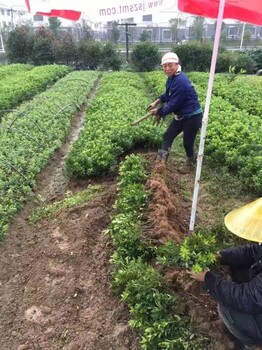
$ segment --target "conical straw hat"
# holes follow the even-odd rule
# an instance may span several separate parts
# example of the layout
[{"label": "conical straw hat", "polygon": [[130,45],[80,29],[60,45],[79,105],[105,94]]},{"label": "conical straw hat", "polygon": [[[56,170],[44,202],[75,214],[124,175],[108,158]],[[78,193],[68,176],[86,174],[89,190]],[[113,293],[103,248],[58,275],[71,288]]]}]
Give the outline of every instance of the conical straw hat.
[{"label": "conical straw hat", "polygon": [[262,241],[262,197],[240,208],[234,210],[227,214],[225,218],[225,224],[228,229],[234,234],[245,239],[261,243]]}]

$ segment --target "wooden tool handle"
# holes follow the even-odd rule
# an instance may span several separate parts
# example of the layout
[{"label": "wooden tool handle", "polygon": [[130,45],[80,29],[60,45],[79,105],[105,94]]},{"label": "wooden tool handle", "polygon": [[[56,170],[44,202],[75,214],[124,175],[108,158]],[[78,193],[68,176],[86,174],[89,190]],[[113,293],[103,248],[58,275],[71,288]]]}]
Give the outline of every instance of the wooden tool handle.
[{"label": "wooden tool handle", "polygon": [[138,124],[144,120],[150,117],[151,115],[152,114],[148,113],[147,114],[136,120],[131,123],[132,126],[134,126]]}]

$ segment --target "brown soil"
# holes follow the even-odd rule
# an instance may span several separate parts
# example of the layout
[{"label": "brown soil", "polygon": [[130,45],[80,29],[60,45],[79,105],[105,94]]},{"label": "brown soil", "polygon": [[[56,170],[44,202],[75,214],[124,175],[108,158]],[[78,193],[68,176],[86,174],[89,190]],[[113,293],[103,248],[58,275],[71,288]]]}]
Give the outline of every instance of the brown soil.
[{"label": "brown soil", "polygon": [[1,294],[0,299],[1,311],[0,350],[44,349],[48,350],[63,349],[67,350],[122,349],[139,349],[138,337],[128,326],[128,313],[124,305],[112,293],[109,286],[111,269],[109,260],[112,250],[110,239],[102,233],[107,226],[115,197],[115,182],[104,183],[104,192],[94,200],[79,207],[60,212],[53,220],[43,221],[35,227],[30,226],[26,219],[28,213],[26,208],[16,219],[12,225],[8,237],[0,249],[1,281]]},{"label": "brown soil", "polygon": [[[126,306],[112,292],[110,288],[111,266],[109,262],[112,251],[111,239],[102,232],[107,227],[114,212],[112,207],[116,197],[116,178],[112,175],[99,181],[103,190],[91,201],[74,208],[60,211],[54,218],[40,221],[35,227],[29,224],[28,217],[32,209],[39,205],[35,195],[14,220],[11,226],[7,237],[0,247],[0,312],[1,316],[0,331],[0,350],[123,350],[140,350],[139,335],[128,326],[129,315]],[[180,175],[176,171],[176,166],[171,161],[166,168],[155,163],[155,154],[149,153],[145,154],[152,175],[146,184],[151,193],[151,200],[146,214],[144,234],[155,244],[159,245],[170,239],[180,242],[187,233],[191,204],[190,200],[181,194]],[[201,284],[192,281],[184,271],[162,270],[171,288],[180,294],[184,302],[184,310],[196,332],[202,333],[213,338],[212,349],[220,350],[233,349],[232,343],[224,331],[218,327],[219,323],[215,304],[204,291]],[[72,131],[64,145],[54,156],[47,167],[40,175],[35,193],[41,196],[45,204],[62,199],[67,191],[77,192],[95,180],[68,183],[63,177],[63,160],[74,137],[76,128],[81,124],[78,119],[82,117],[81,112],[72,123]],[[183,176],[193,187],[193,174]]]},{"label": "brown soil", "polygon": [[[152,175],[146,184],[152,195],[148,209],[147,218],[148,227],[145,231],[150,240],[156,245],[160,245],[171,239],[178,243],[182,241],[184,236],[189,233],[189,223],[191,207],[191,200],[182,195],[181,186],[181,174],[177,171],[178,167],[171,161],[166,165],[156,163],[152,170]],[[226,350],[235,349],[234,341],[220,321],[218,316],[216,303],[205,291],[202,283],[193,280],[187,272],[183,270],[176,270],[159,266],[158,268],[164,276],[169,287],[178,294],[180,295],[182,301],[181,306],[181,310],[189,319],[191,325],[195,332],[212,338],[211,350]],[[192,191],[194,183],[194,173],[183,175]],[[205,195],[202,195],[199,206],[202,207],[202,201],[205,201]],[[220,272],[226,275],[226,270]]]},{"label": "brown soil", "polygon": [[149,203],[147,215],[148,226],[154,228],[149,233],[151,240],[156,244],[162,244],[171,239],[178,243],[182,242],[184,235],[188,232],[187,227],[189,219],[189,204],[180,193],[176,177],[176,170],[170,165],[166,165],[156,162],[156,163],[152,170],[152,174],[147,183],[147,189],[151,194],[150,205]]}]

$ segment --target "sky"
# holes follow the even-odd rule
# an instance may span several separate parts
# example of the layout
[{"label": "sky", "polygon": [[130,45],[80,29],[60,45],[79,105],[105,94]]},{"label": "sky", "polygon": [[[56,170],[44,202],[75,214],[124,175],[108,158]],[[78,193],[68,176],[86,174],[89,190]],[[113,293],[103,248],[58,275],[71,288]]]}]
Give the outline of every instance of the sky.
[{"label": "sky", "polygon": [[7,7],[11,7],[16,8],[17,6],[20,10],[22,8],[26,9],[25,1],[23,0],[0,0],[0,3],[2,3],[6,5]]}]

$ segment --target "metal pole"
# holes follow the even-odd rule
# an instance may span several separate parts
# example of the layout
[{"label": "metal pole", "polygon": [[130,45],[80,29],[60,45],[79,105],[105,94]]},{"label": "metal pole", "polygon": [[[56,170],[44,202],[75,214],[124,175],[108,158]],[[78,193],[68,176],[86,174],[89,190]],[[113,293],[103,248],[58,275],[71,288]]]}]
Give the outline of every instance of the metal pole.
[{"label": "metal pole", "polygon": [[191,215],[190,220],[189,231],[193,232],[194,230],[195,220],[197,205],[199,188],[201,172],[203,158],[205,139],[207,126],[208,122],[208,118],[211,100],[216,64],[218,53],[219,44],[221,32],[223,18],[225,5],[226,0],[220,0],[215,38],[212,57],[210,72],[207,92],[203,119],[201,131],[199,150],[197,160],[197,165],[193,197],[192,202]]},{"label": "metal pole", "polygon": [[240,50],[242,50],[244,36],[246,23],[243,24],[241,39],[240,48]]},{"label": "metal pole", "polygon": [[14,9],[13,11],[12,6],[10,10],[11,14],[11,25],[12,31],[14,28],[14,18],[13,13]]},{"label": "metal pole", "polygon": [[125,26],[126,42],[126,60],[128,63],[129,57],[129,41],[128,36],[132,34],[129,34],[128,31],[128,27],[131,26],[136,26],[136,24],[134,23],[117,23],[117,25],[123,25]]},{"label": "metal pole", "polygon": [[128,39],[129,41],[128,34],[128,23],[125,23],[126,37],[126,60],[128,63],[129,57],[129,50]]},{"label": "metal pole", "polygon": [[2,33],[0,33],[0,45],[1,43],[0,48],[0,52],[5,52],[4,44],[3,40]]}]

